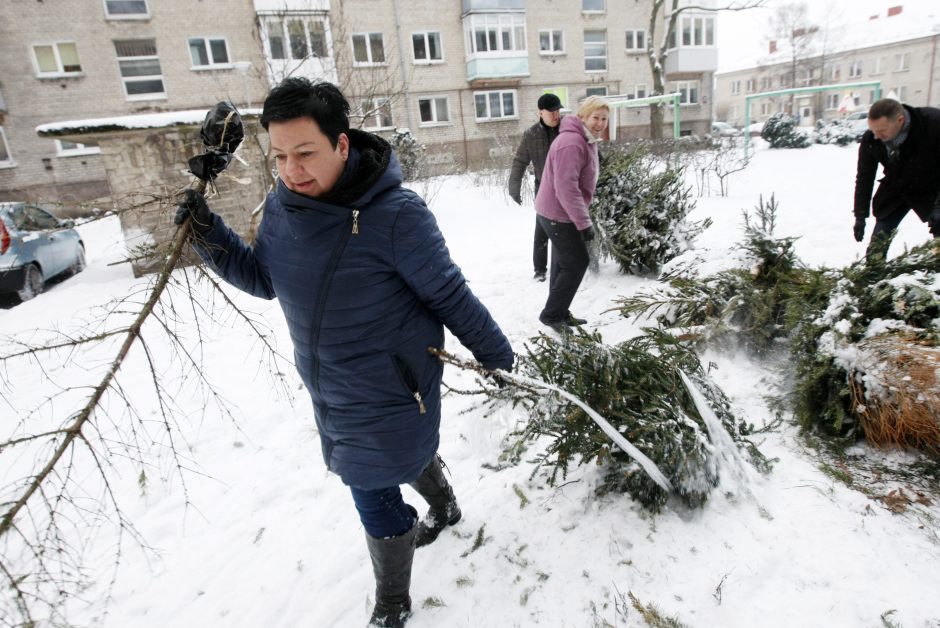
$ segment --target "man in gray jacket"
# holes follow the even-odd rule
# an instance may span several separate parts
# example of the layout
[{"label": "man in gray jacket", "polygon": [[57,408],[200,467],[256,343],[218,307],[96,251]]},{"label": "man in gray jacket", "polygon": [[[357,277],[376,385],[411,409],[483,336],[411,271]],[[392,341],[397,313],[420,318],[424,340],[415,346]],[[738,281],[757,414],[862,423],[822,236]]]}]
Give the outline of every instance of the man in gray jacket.
[{"label": "man in gray jacket", "polygon": [[[521,181],[530,162],[533,166],[535,175],[535,194],[537,195],[543,170],[550,145],[558,135],[558,128],[561,117],[560,110],[562,106],[560,99],[555,94],[547,93],[538,98],[539,121],[526,130],[514,156],[508,186],[509,195],[517,204],[521,205]],[[536,220],[534,235],[533,254],[534,278],[538,281],[545,281],[546,277],[548,257],[548,237]]]}]

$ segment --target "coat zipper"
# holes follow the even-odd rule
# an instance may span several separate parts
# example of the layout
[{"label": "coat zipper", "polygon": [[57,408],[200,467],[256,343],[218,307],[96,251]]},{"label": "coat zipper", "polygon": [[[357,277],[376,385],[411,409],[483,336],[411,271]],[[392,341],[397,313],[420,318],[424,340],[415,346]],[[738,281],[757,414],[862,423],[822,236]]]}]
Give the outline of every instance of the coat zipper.
[{"label": "coat zipper", "polygon": [[359,210],[355,208],[352,212],[352,217],[353,221],[352,226],[352,231],[351,233],[355,235],[359,234],[359,226],[358,224]]}]

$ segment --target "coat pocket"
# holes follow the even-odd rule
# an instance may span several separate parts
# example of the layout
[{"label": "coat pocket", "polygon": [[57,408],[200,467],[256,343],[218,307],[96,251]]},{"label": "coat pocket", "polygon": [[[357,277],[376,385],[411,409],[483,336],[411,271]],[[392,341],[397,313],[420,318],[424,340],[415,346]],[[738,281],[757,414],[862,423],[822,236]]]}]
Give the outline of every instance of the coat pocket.
[{"label": "coat pocket", "polygon": [[426,410],[420,390],[418,379],[413,370],[401,356],[396,355],[392,355],[392,362],[399,379],[409,396],[415,399],[418,404],[419,414],[425,414]]}]

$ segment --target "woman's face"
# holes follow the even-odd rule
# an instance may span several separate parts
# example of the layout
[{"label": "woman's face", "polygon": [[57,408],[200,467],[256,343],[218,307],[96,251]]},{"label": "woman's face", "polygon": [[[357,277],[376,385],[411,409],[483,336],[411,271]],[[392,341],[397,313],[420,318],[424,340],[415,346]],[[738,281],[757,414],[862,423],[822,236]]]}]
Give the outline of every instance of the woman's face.
[{"label": "woman's face", "polygon": [[286,121],[270,122],[268,130],[272,155],[276,163],[279,177],[290,190],[312,197],[318,197],[330,191],[341,176],[348,156],[349,142],[346,134],[340,134],[336,147],[332,146],[328,136],[323,133],[316,121],[309,117],[302,117]]},{"label": "woman's face", "polygon": [[601,138],[608,125],[609,111],[607,108],[601,108],[595,110],[590,114],[583,121],[589,132],[596,138]]}]

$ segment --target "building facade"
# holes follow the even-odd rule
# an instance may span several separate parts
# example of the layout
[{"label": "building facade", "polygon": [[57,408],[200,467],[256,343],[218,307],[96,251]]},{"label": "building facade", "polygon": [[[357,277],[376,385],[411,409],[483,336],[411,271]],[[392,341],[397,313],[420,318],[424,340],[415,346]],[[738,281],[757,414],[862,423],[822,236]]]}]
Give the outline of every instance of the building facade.
[{"label": "building facade", "polygon": [[[566,107],[576,111],[579,101],[591,94],[641,98],[651,94],[653,83],[647,52],[652,0],[624,3],[602,0],[199,0],[62,0],[55,2],[0,2],[0,199],[27,198],[33,200],[82,201],[111,196],[94,136],[54,139],[38,137],[35,127],[56,122],[204,108],[226,98],[245,108],[259,107],[268,89],[286,76],[300,75],[337,82],[351,101],[354,125],[388,136],[405,127],[428,149],[428,161],[437,172],[506,166],[522,130],[537,120],[536,101],[546,91],[557,93]],[[690,10],[680,13],[666,66],[667,91],[681,93],[681,133],[703,133],[709,128],[717,47],[714,13]],[[618,117],[617,137],[650,135],[648,108],[636,108]],[[669,16],[661,15],[659,38]],[[671,111],[664,122],[672,129]]]},{"label": "building facade", "polygon": [[[809,55],[794,61],[777,55],[759,65],[716,74],[715,101],[715,118],[741,127],[745,122],[745,102],[750,95],[750,122],[759,124],[778,111],[798,116],[802,125],[812,125],[818,120],[829,120],[843,117],[849,112],[866,110],[876,99],[875,86],[834,89],[801,94],[760,97],[760,93],[784,89],[845,84],[879,82],[881,97],[890,96],[913,106],[940,106],[940,25],[922,24],[921,33],[892,38],[879,42],[877,37],[871,36],[869,44],[836,47],[831,53]],[[871,26],[877,28],[892,18],[882,18],[880,22]]]}]

